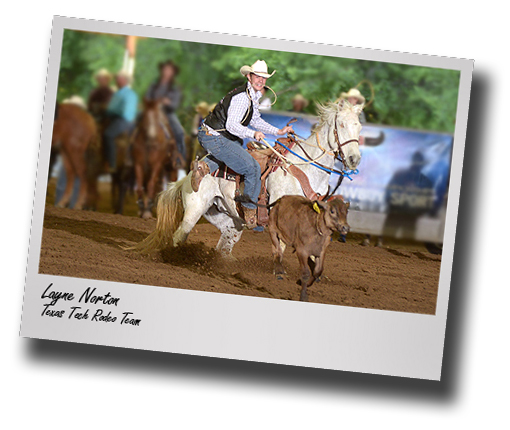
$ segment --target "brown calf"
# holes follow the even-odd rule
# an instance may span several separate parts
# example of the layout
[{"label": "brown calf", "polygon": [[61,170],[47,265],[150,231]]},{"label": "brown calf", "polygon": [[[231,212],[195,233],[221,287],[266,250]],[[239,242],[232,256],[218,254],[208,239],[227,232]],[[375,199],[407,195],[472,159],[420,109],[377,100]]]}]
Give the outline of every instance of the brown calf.
[{"label": "brown calf", "polygon": [[282,279],[285,272],[282,262],[285,245],[292,246],[297,254],[299,260],[301,272],[301,292],[300,301],[308,301],[307,287],[311,286],[315,280],[321,276],[324,266],[324,260],[326,249],[330,242],[333,232],[337,231],[345,234],[350,230],[346,220],[349,203],[345,203],[342,198],[335,198],[326,203],[319,201],[312,201],[302,196],[284,196],[276,202],[270,213],[269,220],[269,230],[272,242],[272,249],[274,260],[274,272],[278,279]]}]

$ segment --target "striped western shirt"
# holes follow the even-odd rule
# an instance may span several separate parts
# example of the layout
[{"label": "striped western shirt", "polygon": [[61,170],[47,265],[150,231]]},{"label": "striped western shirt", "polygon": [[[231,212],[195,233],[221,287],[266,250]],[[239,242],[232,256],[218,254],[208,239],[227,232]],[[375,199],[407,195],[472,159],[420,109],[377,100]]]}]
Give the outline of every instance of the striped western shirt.
[{"label": "striped western shirt", "polygon": [[[241,124],[247,111],[250,106],[250,100],[246,92],[235,95],[231,100],[227,116],[226,127],[227,131],[241,138],[254,138],[255,131],[260,131],[265,134],[276,135],[279,129],[269,124],[261,118],[259,110],[259,101],[262,96],[262,92],[254,90],[249,82],[247,85],[249,94],[253,103],[253,115],[249,125],[253,129],[246,127]],[[219,135],[219,133],[206,125],[210,133],[214,135]]]}]

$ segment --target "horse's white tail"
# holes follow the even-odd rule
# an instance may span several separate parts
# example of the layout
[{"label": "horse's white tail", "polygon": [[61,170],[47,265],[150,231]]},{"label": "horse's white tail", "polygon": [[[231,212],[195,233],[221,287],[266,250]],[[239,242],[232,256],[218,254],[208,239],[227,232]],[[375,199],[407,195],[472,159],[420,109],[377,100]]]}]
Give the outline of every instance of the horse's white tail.
[{"label": "horse's white tail", "polygon": [[158,197],[157,210],[157,220],[156,229],[146,238],[141,242],[131,247],[124,248],[130,250],[134,250],[140,253],[145,254],[160,250],[173,245],[173,235],[183,219],[184,213],[184,208],[182,198],[182,190],[183,184],[186,179],[186,177],[178,181],[169,184],[169,188],[165,191],[161,192]]}]

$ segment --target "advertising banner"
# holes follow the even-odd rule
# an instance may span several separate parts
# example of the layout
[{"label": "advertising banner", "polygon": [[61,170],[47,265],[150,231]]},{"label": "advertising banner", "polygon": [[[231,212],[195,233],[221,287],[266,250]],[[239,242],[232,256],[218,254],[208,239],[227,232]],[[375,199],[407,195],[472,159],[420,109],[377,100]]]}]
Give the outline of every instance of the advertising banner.
[{"label": "advertising banner", "polygon": [[[442,242],[444,217],[447,198],[453,140],[452,134],[406,129],[380,125],[363,124],[361,146],[362,159],[358,167],[359,173],[343,180],[335,194],[340,194],[351,204],[349,219],[353,232],[391,236],[436,242]],[[289,112],[276,112],[266,111],[261,116],[268,122],[280,128],[286,125],[293,117],[298,118],[293,127],[299,136],[307,139],[316,120],[315,116],[299,115]],[[330,186],[333,190],[338,184],[338,175],[330,175]],[[341,162],[334,167],[341,170]]]}]

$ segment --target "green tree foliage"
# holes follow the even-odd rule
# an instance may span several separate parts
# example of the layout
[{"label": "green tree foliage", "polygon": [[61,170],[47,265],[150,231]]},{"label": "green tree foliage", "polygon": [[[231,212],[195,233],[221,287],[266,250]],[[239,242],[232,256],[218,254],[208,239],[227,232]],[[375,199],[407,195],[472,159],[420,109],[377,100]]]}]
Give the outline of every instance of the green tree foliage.
[{"label": "green tree foliage", "polygon": [[[171,58],[181,69],[177,82],[184,94],[183,104],[178,114],[187,130],[194,114],[194,107],[201,99],[211,103],[217,102],[231,89],[245,80],[238,71],[243,64],[251,64],[258,59],[264,59],[272,69],[278,72],[267,82],[279,96],[274,110],[291,110],[291,98],[298,92],[311,101],[336,100],[340,94],[364,80],[369,80],[373,86],[375,97],[372,104],[366,109],[368,121],[390,125],[439,131],[454,132],[460,73],[456,71],[389,63],[219,45],[146,38],[138,40],[135,73],[133,88],[142,98],[149,85],[158,77],[157,64]],[[125,36],[90,33],[66,30],[64,35],[58,93],[59,101],[76,93],[86,99],[94,85],[93,73],[104,67],[114,72],[121,68],[124,54]],[[363,83],[358,89],[370,100],[370,87]],[[315,113],[315,104],[311,103],[306,110],[310,113]]]}]

